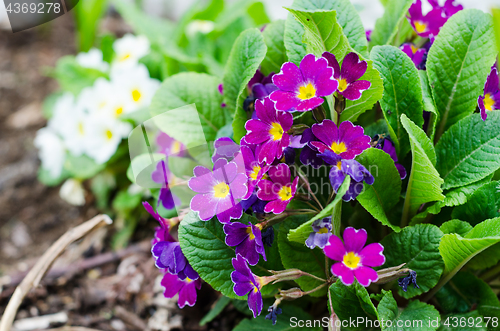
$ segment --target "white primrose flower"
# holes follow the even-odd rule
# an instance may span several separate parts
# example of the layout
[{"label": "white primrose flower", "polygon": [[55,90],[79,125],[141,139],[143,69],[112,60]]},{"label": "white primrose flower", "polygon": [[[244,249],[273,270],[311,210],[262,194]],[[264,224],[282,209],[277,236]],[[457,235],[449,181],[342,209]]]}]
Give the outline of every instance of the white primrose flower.
[{"label": "white primrose flower", "polygon": [[124,94],[126,104],[131,106],[131,109],[126,111],[129,112],[137,110],[141,108],[149,106],[150,103],[156,91],[160,87],[160,83],[157,79],[150,78],[149,73],[145,65],[141,64],[137,64],[123,71],[111,71],[111,80]]},{"label": "white primrose flower", "polygon": [[109,64],[103,60],[103,54],[101,50],[95,48],[91,48],[88,52],[82,52],[76,55],[76,59],[77,63],[81,65],[82,67],[96,69],[103,72],[107,72],[109,68]]},{"label": "white primrose flower", "polygon": [[192,20],[186,27],[186,34],[189,36],[193,36],[197,33],[207,34],[214,30],[216,24],[212,21],[204,20]]},{"label": "white primrose flower", "polygon": [[133,127],[129,124],[102,114],[94,114],[89,117],[88,127],[89,133],[86,146],[87,147],[86,154],[95,160],[99,164],[107,162],[116,151],[118,146],[123,138],[127,137]]},{"label": "white primrose flower", "polygon": [[59,194],[62,199],[72,205],[79,206],[83,206],[85,203],[85,192],[82,186],[81,181],[75,179],[69,178],[71,179],[66,180],[64,184],[60,188]]},{"label": "white primrose flower", "polygon": [[100,77],[95,81],[93,86],[84,88],[78,97],[78,102],[85,111],[90,114],[97,113],[102,113],[107,106],[108,108],[114,89],[112,83],[108,80],[104,78]]},{"label": "white primrose flower", "polygon": [[49,172],[50,177],[57,178],[61,175],[65,158],[65,150],[63,142],[55,132],[50,128],[46,127],[38,130],[34,142],[35,147],[39,148],[39,157],[42,163],[42,168]]},{"label": "white primrose flower", "polygon": [[150,52],[150,44],[148,39],[144,36],[135,36],[131,34],[127,34],[120,39],[119,39],[114,42],[113,46],[116,56],[112,64],[113,70],[127,68],[128,66],[135,65],[139,60],[141,58],[146,55]]}]

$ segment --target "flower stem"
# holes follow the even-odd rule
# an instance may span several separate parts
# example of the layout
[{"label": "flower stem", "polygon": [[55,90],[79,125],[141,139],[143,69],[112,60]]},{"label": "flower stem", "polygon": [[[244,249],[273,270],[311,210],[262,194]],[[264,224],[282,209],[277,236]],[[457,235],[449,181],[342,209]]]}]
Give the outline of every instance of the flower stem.
[{"label": "flower stem", "polygon": [[316,196],[312,191],[309,181],[308,181],[306,176],[304,175],[300,169],[297,172],[298,175],[300,180],[302,180],[306,187],[309,193],[312,197],[315,202],[317,203],[320,208],[321,211],[323,208],[322,204],[319,201]]}]

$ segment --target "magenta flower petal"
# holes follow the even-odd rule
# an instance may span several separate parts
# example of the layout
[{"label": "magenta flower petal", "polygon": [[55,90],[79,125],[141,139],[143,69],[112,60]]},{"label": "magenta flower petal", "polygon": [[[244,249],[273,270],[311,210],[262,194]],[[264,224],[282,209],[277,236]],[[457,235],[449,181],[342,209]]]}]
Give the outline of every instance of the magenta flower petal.
[{"label": "magenta flower petal", "polygon": [[343,257],[346,253],[345,247],[340,238],[339,238],[335,235],[333,235],[329,237],[329,239],[328,244],[324,247],[324,251],[325,255],[329,257],[331,259],[337,261],[342,261]]},{"label": "magenta flower petal", "polygon": [[365,73],[367,69],[367,61],[360,61],[359,57],[356,53],[352,52],[347,54],[342,62],[342,66],[340,76],[348,82],[349,84],[361,78]]},{"label": "magenta flower petal", "polygon": [[161,282],[161,285],[165,288],[164,295],[167,298],[171,298],[175,296],[184,286],[184,282],[179,279],[176,275],[171,274],[167,272],[164,275]]},{"label": "magenta flower petal", "polygon": [[343,96],[347,99],[354,101],[360,99],[363,91],[367,90],[371,87],[371,83],[370,82],[365,80],[360,80],[362,81],[356,81],[352,83],[350,83],[347,87],[342,93]]},{"label": "magenta flower petal", "polygon": [[196,302],[197,297],[197,293],[196,291],[197,289],[201,288],[201,282],[198,278],[198,280],[187,280],[187,284],[184,285],[184,286],[179,292],[178,304],[181,309],[187,304],[187,305],[193,307]]},{"label": "magenta flower petal", "polygon": [[211,219],[216,213],[217,206],[217,202],[212,199],[212,193],[206,193],[202,194],[198,194],[192,198],[190,205],[191,210],[198,212],[201,220],[207,221]]},{"label": "magenta flower petal", "polygon": [[282,65],[280,73],[274,75],[272,79],[274,84],[282,91],[293,91],[300,84],[301,84],[303,79],[302,74],[298,67],[292,62],[287,62]]},{"label": "magenta flower petal", "polygon": [[268,172],[270,178],[273,182],[278,183],[284,186],[290,183],[290,179],[291,173],[289,168],[285,163],[284,165],[283,163],[276,166],[270,168]]},{"label": "magenta flower petal", "polygon": [[345,247],[346,251],[351,251],[357,253],[359,253],[365,245],[367,238],[367,234],[366,230],[362,229],[357,230],[352,227],[349,227],[344,230],[343,236],[345,243]]},{"label": "magenta flower petal", "polygon": [[331,266],[331,270],[332,274],[339,278],[342,282],[344,285],[349,286],[354,283],[354,271],[349,268],[342,263],[336,263]]},{"label": "magenta flower petal", "polygon": [[366,246],[359,254],[361,258],[361,263],[366,266],[373,267],[377,267],[383,265],[385,262],[385,257],[383,254],[384,247],[378,243],[373,243]]},{"label": "magenta flower petal", "polygon": [[279,187],[278,190],[274,189],[273,182],[272,182],[268,180],[262,180],[257,183],[258,188],[257,197],[262,200],[267,201],[269,201],[279,199],[278,195]]},{"label": "magenta flower petal", "polygon": [[496,65],[494,65],[491,70],[490,74],[488,75],[487,80],[484,87],[484,94],[478,98],[478,105],[480,109],[482,119],[486,121],[487,115],[487,111],[491,111],[495,110],[500,109],[500,96],[499,77]]},{"label": "magenta flower petal", "polygon": [[277,90],[270,94],[270,96],[271,100],[275,101],[276,108],[279,109],[294,109],[301,103],[298,99],[294,94],[287,92],[279,90]]},{"label": "magenta flower petal", "polygon": [[378,281],[378,275],[376,271],[370,268],[362,266],[354,270],[354,275],[357,280],[362,286],[367,287],[372,283],[370,282],[374,282]]}]

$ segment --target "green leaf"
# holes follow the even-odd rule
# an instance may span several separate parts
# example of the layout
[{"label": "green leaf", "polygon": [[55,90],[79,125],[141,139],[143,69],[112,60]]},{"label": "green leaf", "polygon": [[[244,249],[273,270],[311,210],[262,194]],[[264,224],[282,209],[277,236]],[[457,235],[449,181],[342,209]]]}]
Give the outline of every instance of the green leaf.
[{"label": "green leaf", "polygon": [[469,223],[455,219],[451,220],[444,223],[440,226],[440,230],[445,234],[450,234],[455,233],[461,235],[459,236],[464,236],[474,228],[469,224]]},{"label": "green leaf", "polygon": [[438,114],[434,100],[432,96],[432,92],[429,83],[427,73],[425,70],[418,70],[421,82],[423,101],[424,110],[431,113],[430,116],[430,121],[429,126],[427,130],[427,134],[433,142],[434,138]]},{"label": "green leaf", "polygon": [[500,210],[500,182],[496,181],[485,184],[477,189],[468,200],[466,204],[453,208],[452,217],[468,222],[473,225],[475,225],[487,219],[495,218],[500,216],[499,208]]},{"label": "green leaf", "polygon": [[391,136],[400,157],[402,159],[410,149],[410,144],[408,140],[408,134],[403,127],[399,118],[403,114],[407,115],[418,127],[422,127],[423,123],[423,111],[422,92],[420,78],[417,69],[412,61],[406,54],[396,47],[390,46],[375,46],[371,52],[371,57],[374,62],[374,67],[379,71],[384,83],[384,93],[380,103],[383,113],[391,132]]},{"label": "green leaf", "polygon": [[401,117],[401,122],[403,126],[408,133],[412,152],[412,165],[408,183],[403,211],[403,223],[406,223],[409,219],[415,215],[419,207],[424,203],[443,200],[444,198],[441,187],[443,181],[434,167],[436,157],[433,144],[423,131],[403,114]]},{"label": "green leaf", "polygon": [[[338,22],[342,28],[344,34],[347,38],[351,47],[366,58],[368,57],[366,34],[360,17],[353,4],[348,0],[322,1],[324,0],[294,0],[292,7],[294,9],[304,11],[311,11],[320,9],[327,10],[335,10],[337,13],[337,18]],[[304,30],[302,30],[301,37],[303,34]]]},{"label": "green leaf", "polygon": [[373,148],[369,148],[357,157],[357,161],[361,163],[374,176],[375,180],[373,185],[364,184],[364,189],[362,193],[358,195],[357,199],[362,206],[375,218],[383,224],[398,232],[402,229],[398,226],[391,224],[387,217],[387,213],[398,203],[401,191],[401,181],[399,173],[396,168],[392,159],[387,153],[379,149]]},{"label": "green leaf", "polygon": [[224,94],[224,100],[227,109],[230,113],[234,113],[234,120],[233,124],[234,136],[235,140],[238,144],[240,140],[246,133],[244,126],[248,118],[246,113],[243,109],[243,104],[244,92],[248,83],[255,73],[266,55],[267,49],[264,38],[258,28],[244,30],[236,40],[231,50],[224,72],[223,80]]},{"label": "green leaf", "polygon": [[469,261],[474,257],[488,248],[500,242],[500,218],[494,218],[478,224],[463,237],[456,233],[444,235],[439,246],[439,250],[443,258],[445,265],[445,271],[443,277],[446,280],[452,277]]},{"label": "green leaf", "polygon": [[[386,331],[395,331],[402,330],[401,326],[405,326],[409,329],[413,329],[421,331],[436,331],[440,323],[434,326],[429,326],[429,318],[431,321],[440,320],[439,312],[431,305],[416,300],[409,303],[407,307],[399,311],[396,300],[392,297],[392,292],[388,291],[384,295],[377,308],[379,316],[379,320],[382,326],[381,330]],[[390,320],[392,323],[386,323]],[[381,322],[385,320],[385,324]],[[389,324],[392,326],[387,326]]]},{"label": "green leaf", "polygon": [[[344,285],[339,279],[335,283],[330,286],[329,290],[331,295],[333,310],[341,321],[355,320],[359,318],[374,320],[378,319],[378,313],[370,299],[367,290],[356,281],[353,285],[349,286]],[[354,327],[351,327],[350,330],[365,330],[365,323],[355,323]]]},{"label": "green leaf", "polygon": [[231,301],[231,299],[225,296],[221,296],[215,303],[211,309],[202,319],[199,324],[200,326],[204,326],[206,324],[210,322],[220,314],[224,309]]},{"label": "green leaf", "polygon": [[500,52],[500,9],[498,8],[493,8],[492,11],[494,22],[495,35],[496,39],[497,47],[497,51]]},{"label": "green leaf", "polygon": [[[349,42],[342,32],[342,28],[337,21],[337,12],[329,10],[303,11],[292,9],[288,9],[291,14],[304,26],[305,32],[303,40],[307,47],[307,52],[320,56],[325,50],[335,55],[340,62],[347,53],[354,51],[350,46]],[[382,97],[383,91],[383,82],[377,70],[374,69],[371,61],[367,61],[368,65],[367,72],[359,79],[371,81],[371,86],[368,90],[364,91],[361,98],[355,101],[346,100],[346,106],[340,117],[340,121],[354,121],[364,112],[369,109]]]},{"label": "green leaf", "polygon": [[500,124],[500,112],[491,112],[486,121],[481,120],[480,114],[473,114],[463,119],[451,127],[441,138],[436,146],[437,160],[437,169],[444,180],[443,190],[467,185],[482,179],[491,174],[500,168],[500,159],[498,155],[500,152],[500,132],[498,128]]},{"label": "green leaf", "polygon": [[76,95],[80,93],[82,89],[93,85],[96,79],[101,78],[107,78],[106,74],[96,69],[81,67],[76,61],[75,57],[71,56],[64,56],[57,61],[56,67],[52,72],[48,73],[56,79],[64,91],[68,91]]},{"label": "green leaf", "polygon": [[[190,132],[198,133],[200,123],[206,140],[207,141],[214,141],[218,131],[222,127],[231,120],[231,113],[226,109],[221,107],[222,97],[218,91],[218,85],[220,82],[217,77],[201,73],[185,72],[171,76],[164,81],[154,96],[149,109],[154,116],[162,114],[162,123],[168,126],[168,133],[176,139],[186,144],[198,140],[200,134],[193,134],[197,137],[191,137]],[[168,111],[192,104],[195,104],[199,118],[193,118],[193,112],[185,112],[184,118],[180,112],[166,112]]]},{"label": "green leaf", "polygon": [[402,21],[406,19],[405,17],[412,2],[412,0],[388,0],[385,9],[383,16],[376,21],[375,26],[371,35],[370,47],[378,45],[385,45],[390,44],[395,37]]},{"label": "green leaf", "polygon": [[297,21],[291,13],[289,12],[285,23],[284,42],[287,56],[289,61],[299,65],[303,57],[307,54],[306,45],[302,41],[303,36],[305,31],[303,26]]},{"label": "green leaf", "polygon": [[278,20],[271,23],[266,26],[263,32],[264,40],[267,47],[267,52],[265,57],[261,64],[261,69],[266,76],[272,72],[278,73],[280,70],[283,63],[287,61],[286,51],[285,49],[284,40],[285,20]]},{"label": "green leaf", "polygon": [[[479,314],[484,317],[500,317],[500,304],[496,295],[486,283],[472,274],[464,272],[459,272],[452,280],[438,291],[435,296],[439,305],[444,313],[465,313],[476,308]],[[491,331],[499,329],[492,326],[490,320],[489,326]],[[451,330],[457,330],[455,327]],[[471,328],[466,330],[473,330]]]},{"label": "green leaf", "polygon": [[427,62],[427,72],[440,119],[436,134],[438,138],[450,127],[461,119],[473,113],[477,105],[477,97],[483,93],[484,83],[497,54],[494,44],[493,24],[491,16],[479,10],[468,9],[459,12],[451,17],[441,29],[429,52]]},{"label": "green leaf", "polygon": [[224,295],[230,298],[245,299],[236,295],[233,290],[233,283],[230,277],[231,272],[234,270],[231,260],[235,257],[234,249],[225,244],[225,234],[221,223],[215,218],[208,221],[201,221],[195,212],[191,212],[185,216],[179,227],[179,240],[182,251],[195,271],[197,271],[201,278],[212,286],[215,290],[219,291]]},{"label": "green leaf", "polygon": [[420,287],[418,290],[409,285],[407,293],[398,288],[398,294],[405,298],[411,298],[426,292],[435,286],[438,282],[443,271],[444,264],[439,251],[439,244],[443,234],[440,229],[433,225],[427,224],[420,224],[404,228],[398,233],[393,233],[384,238],[381,243],[384,247],[384,254],[386,258],[385,268],[397,266],[403,263],[406,263],[405,267],[416,271],[418,276],[417,282]]},{"label": "green leaf", "polygon": [[86,155],[82,155],[78,157],[68,154],[65,161],[64,165],[64,169],[69,173],[70,177],[81,179],[85,179],[90,178],[94,176],[99,172],[105,168],[105,164],[98,164],[92,159]]},{"label": "green leaf", "polygon": [[[288,217],[286,221],[280,224],[278,239],[279,250],[283,265],[287,269],[292,268],[296,268],[312,274],[321,278],[325,278],[325,256],[322,250],[313,250],[305,246],[304,242],[300,243],[292,242],[287,239],[287,235],[290,230],[297,227],[308,219],[308,215],[301,215]],[[308,291],[313,289],[322,284],[322,282],[310,277],[302,277],[294,281],[300,286],[303,291]],[[318,291],[311,293],[311,296],[324,296],[326,292],[326,287]]]},{"label": "green leaf", "polygon": [[[447,315],[442,317],[442,324],[438,331],[470,331],[472,326],[474,331],[488,331],[483,320],[483,316],[481,316],[477,310],[476,310],[462,314],[453,314]],[[465,325],[460,326],[460,321],[466,321]],[[471,321],[471,324],[468,322]]]},{"label": "green leaf", "polygon": [[327,217],[332,216],[332,211],[336,208],[338,204],[341,204],[343,195],[346,193],[349,187],[351,178],[350,176],[346,176],[335,197],[334,200],[315,216],[313,218],[294,229],[290,230],[287,236],[288,240],[299,243],[304,244],[307,239],[312,231],[312,225],[314,221]]},{"label": "green leaf", "polygon": [[[243,319],[232,331],[266,331],[270,330],[277,331],[294,331],[299,330],[310,331],[319,331],[323,330],[321,326],[313,325],[313,317],[298,307],[290,305],[279,305],[282,309],[282,314],[278,315],[276,325],[272,325],[271,321],[265,318],[266,313],[264,312],[258,317],[254,319]],[[299,320],[304,325],[299,328]]]}]

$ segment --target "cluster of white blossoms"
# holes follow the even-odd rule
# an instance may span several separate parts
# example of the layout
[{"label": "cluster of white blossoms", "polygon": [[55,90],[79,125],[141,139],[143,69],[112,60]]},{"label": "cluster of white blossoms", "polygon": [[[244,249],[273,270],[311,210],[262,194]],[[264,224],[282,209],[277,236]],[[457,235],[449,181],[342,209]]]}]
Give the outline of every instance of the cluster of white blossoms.
[{"label": "cluster of white blossoms", "polygon": [[109,75],[109,80],[105,78],[98,78],[92,86],[84,88],[78,96],[66,92],[57,100],[47,126],[39,130],[35,139],[35,145],[39,150],[39,155],[42,162],[42,168],[46,170],[52,178],[57,178],[61,175],[65,159],[69,153],[76,157],[86,155],[91,158],[98,164],[102,164],[106,162],[112,157],[123,138],[127,137],[132,129],[132,125],[124,119],[124,115],[148,107],[154,94],[160,85],[159,81],[151,78],[146,67],[137,61],[150,52],[150,44],[146,37],[128,34],[114,42],[113,47],[115,56],[110,65],[104,61],[102,51],[93,48],[89,52],[77,54],[76,60],[80,66],[99,70]]}]

